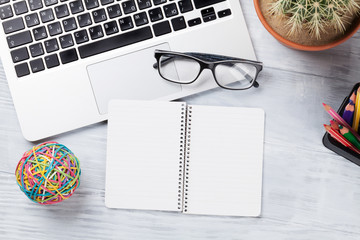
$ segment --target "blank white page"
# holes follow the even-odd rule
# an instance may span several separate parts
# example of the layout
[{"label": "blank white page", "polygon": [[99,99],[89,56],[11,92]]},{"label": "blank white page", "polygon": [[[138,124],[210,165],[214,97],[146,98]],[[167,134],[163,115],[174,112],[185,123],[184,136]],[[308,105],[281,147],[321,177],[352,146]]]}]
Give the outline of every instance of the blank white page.
[{"label": "blank white page", "polygon": [[263,109],[246,108],[224,107],[189,106],[191,118],[190,132],[191,130],[190,140],[189,161],[186,167],[187,171],[187,192],[185,189],[184,209],[184,213],[215,215],[244,216],[259,216],[261,211],[262,176],[263,156],[264,120],[264,113]]},{"label": "blank white page", "polygon": [[185,110],[185,103],[172,102],[140,101],[124,101],[116,100],[109,103],[108,137],[108,141],[106,175],[105,205],[110,208],[140,209],[155,210],[181,211],[181,195],[179,198],[179,188],[182,184],[182,179],[179,180],[180,162],[179,164],[180,153],[181,121],[183,121],[182,114]]}]

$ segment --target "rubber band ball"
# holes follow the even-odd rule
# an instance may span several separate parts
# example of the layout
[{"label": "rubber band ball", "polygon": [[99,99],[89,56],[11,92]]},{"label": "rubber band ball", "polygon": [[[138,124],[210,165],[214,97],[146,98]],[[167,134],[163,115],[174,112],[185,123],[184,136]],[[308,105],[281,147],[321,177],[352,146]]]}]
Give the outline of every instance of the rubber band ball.
[{"label": "rubber band ball", "polygon": [[65,146],[56,142],[45,142],[33,147],[32,149],[24,153],[16,168],[15,174],[17,182],[20,188],[30,200],[39,204],[46,205],[58,203],[72,196],[75,191],[80,185],[80,177],[81,173],[80,164],[78,158]]}]

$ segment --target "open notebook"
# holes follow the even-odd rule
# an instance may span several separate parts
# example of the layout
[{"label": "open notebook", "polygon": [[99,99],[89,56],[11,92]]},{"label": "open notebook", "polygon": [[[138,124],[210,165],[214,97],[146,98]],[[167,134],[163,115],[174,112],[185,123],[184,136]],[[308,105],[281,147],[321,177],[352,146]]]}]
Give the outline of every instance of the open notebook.
[{"label": "open notebook", "polygon": [[183,102],[131,101],[117,100],[110,103],[109,108],[105,204],[109,208],[137,209],[175,211],[194,214],[242,216],[260,216],[261,208],[264,123],[264,110],[252,108],[222,107],[217,107],[189,105]]}]

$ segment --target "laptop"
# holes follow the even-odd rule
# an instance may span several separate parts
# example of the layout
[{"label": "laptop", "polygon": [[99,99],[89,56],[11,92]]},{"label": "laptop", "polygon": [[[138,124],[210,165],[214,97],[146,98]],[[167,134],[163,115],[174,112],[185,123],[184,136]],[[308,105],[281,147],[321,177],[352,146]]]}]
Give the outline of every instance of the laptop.
[{"label": "laptop", "polygon": [[152,66],[155,62],[154,50],[158,49],[182,52],[200,52],[233,56],[252,60],[256,60],[253,48],[243,16],[239,0],[22,0],[18,1],[8,0],[0,0],[0,54],[23,135],[28,141],[34,141],[106,120],[108,102],[113,99],[142,100],[173,100],[217,87],[215,81],[208,79],[210,75],[209,71],[194,83],[189,85],[180,85],[163,80]]}]

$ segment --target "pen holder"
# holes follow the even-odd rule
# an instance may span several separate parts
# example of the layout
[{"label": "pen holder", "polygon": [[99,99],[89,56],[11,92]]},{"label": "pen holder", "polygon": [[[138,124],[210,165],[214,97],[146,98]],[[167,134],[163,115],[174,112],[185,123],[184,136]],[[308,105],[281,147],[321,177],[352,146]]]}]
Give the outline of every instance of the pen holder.
[{"label": "pen holder", "polygon": [[[360,155],[348,148],[336,141],[331,135],[326,132],[323,138],[323,142],[324,146],[343,157],[360,166]],[[360,83],[357,83],[353,88],[350,93],[343,101],[340,107],[337,112],[341,117],[343,113],[351,95],[360,85]]]}]

